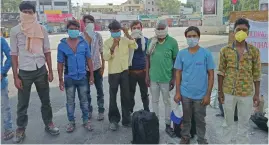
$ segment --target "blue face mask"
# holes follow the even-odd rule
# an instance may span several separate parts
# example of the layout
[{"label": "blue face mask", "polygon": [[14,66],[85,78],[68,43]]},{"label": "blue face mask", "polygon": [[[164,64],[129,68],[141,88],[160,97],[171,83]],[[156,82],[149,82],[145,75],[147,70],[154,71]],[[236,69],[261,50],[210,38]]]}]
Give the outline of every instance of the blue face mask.
[{"label": "blue face mask", "polygon": [[187,45],[188,43],[189,47],[191,47],[191,48],[196,46],[196,44],[197,46],[199,42],[199,38],[187,38]]},{"label": "blue face mask", "polygon": [[68,34],[70,38],[77,38],[79,35],[80,31],[78,30],[72,30],[68,29]]},{"label": "blue face mask", "polygon": [[121,37],[121,31],[117,32],[111,32],[111,36],[112,38],[116,38]]}]

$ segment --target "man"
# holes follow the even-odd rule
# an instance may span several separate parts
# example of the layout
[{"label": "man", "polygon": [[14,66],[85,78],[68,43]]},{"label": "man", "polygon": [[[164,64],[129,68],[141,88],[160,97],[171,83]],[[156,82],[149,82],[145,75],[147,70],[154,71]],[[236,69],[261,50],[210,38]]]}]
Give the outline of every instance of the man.
[{"label": "man", "polygon": [[152,98],[152,102],[153,110],[159,118],[159,102],[160,92],[162,93],[164,105],[165,105],[165,119],[166,129],[165,129],[169,136],[175,137],[173,130],[170,126],[171,122],[170,120],[171,106],[170,96],[169,91],[171,91],[174,87],[175,80],[174,75],[173,67],[174,63],[178,50],[178,44],[175,39],[168,35],[168,27],[166,21],[159,21],[156,26],[155,31],[156,36],[152,38],[148,49],[147,56],[146,79],[147,86],[150,87]]},{"label": "man", "polygon": [[137,50],[130,49],[129,68],[129,87],[130,91],[131,107],[131,112],[133,112],[133,109],[135,105],[135,98],[134,100],[136,89],[137,82],[140,88],[141,97],[143,104],[144,110],[149,111],[149,103],[148,90],[147,86],[145,82],[146,72],[145,73],[146,63],[146,54],[148,38],[144,37],[142,31],[142,24],[141,22],[137,20],[138,21],[133,21],[131,24],[131,30],[132,32],[131,37],[135,39],[138,46]]},{"label": "man", "polygon": [[[1,36],[1,77],[0,75],[1,81],[1,106],[3,117],[4,127],[4,133],[3,138],[4,140],[8,140],[14,137],[14,134],[12,125],[11,112],[9,100],[8,91],[8,81],[7,74],[11,66],[11,59],[10,52],[10,48],[8,45],[8,44],[5,39]],[[5,63],[4,60],[4,55],[6,58]]]},{"label": "man", "polygon": [[[91,54],[93,65],[94,82],[97,92],[98,115],[97,119],[100,121],[104,119],[104,110],[105,112],[104,105],[104,101],[103,82],[103,75],[105,66],[105,62],[103,58],[103,41],[102,37],[100,33],[94,31],[94,23],[95,21],[93,16],[89,15],[85,15],[83,18],[83,22],[84,22],[86,26],[85,31],[83,35],[84,37],[88,42],[91,48]],[[90,85],[89,86],[88,91],[89,115],[89,120],[92,116],[92,113],[93,109],[91,104]],[[87,76],[90,76],[90,73],[87,67]]]},{"label": "man", "polygon": [[[234,25],[235,40],[232,44],[225,47],[221,49],[220,54],[220,59],[218,77],[218,93],[220,102],[224,105],[225,120],[223,134],[224,140],[226,143],[230,143],[232,137],[232,133],[234,121],[235,106],[237,106],[238,112],[238,122],[236,142],[238,144],[249,144],[248,135],[248,122],[251,115],[253,104],[258,107],[259,103],[260,87],[261,71],[261,67],[260,54],[259,49],[247,43],[246,39],[248,36],[250,26],[248,20],[243,18],[239,18]],[[253,83],[255,87],[255,92],[253,92]]]},{"label": "man", "polygon": [[176,94],[174,98],[175,102],[179,102],[182,101],[183,109],[183,126],[181,134],[182,135],[181,139],[180,144],[190,144],[190,132],[192,125],[192,117],[194,117],[194,121],[196,125],[197,134],[198,138],[198,144],[208,144],[205,138],[206,128],[205,118],[206,114],[206,106],[210,104],[210,98],[214,82],[214,69],[215,67],[212,55],[210,51],[206,49],[199,46],[200,31],[196,26],[191,26],[185,30],[185,36],[187,40],[188,48],[179,51],[175,64],[176,74]]},{"label": "man", "polygon": [[[83,125],[87,130],[91,131],[92,129],[90,122],[88,120],[88,112],[89,114],[87,97],[88,91],[88,86],[94,84],[93,69],[91,58],[90,49],[87,42],[79,35],[79,29],[80,25],[77,21],[71,20],[73,21],[68,21],[67,26],[67,30],[69,37],[67,38],[63,38],[58,46],[57,60],[58,64],[59,86],[61,91],[64,91],[65,86],[67,103],[66,104],[67,114],[69,122],[66,129],[67,132],[73,132],[75,128],[75,119],[74,115],[75,109],[75,93],[77,89],[78,95],[80,102],[80,106],[82,113]],[[87,78],[87,73],[86,68],[87,64],[90,72],[89,81]],[[65,68],[64,77],[64,81],[63,78],[63,68]]]},{"label": "man", "polygon": [[[19,143],[22,142],[25,136],[25,131],[28,121],[27,109],[28,109],[31,90],[31,87],[34,82],[42,105],[41,108],[42,118],[45,125],[45,130],[52,135],[59,135],[59,130],[52,121],[52,112],[50,100],[49,87],[49,82],[53,82],[53,75],[51,59],[50,46],[48,34],[45,30],[37,21],[36,9],[34,5],[29,2],[22,2],[19,7],[20,11],[20,24],[11,29],[11,34],[10,39],[11,45],[12,67],[13,71],[14,83],[18,91],[17,119],[17,127],[16,134],[15,143]],[[47,70],[45,63],[47,63],[48,71]]]},{"label": "man", "polygon": [[[130,118],[130,106],[129,89],[128,70],[129,48],[133,49],[137,48],[136,42],[129,34],[127,28],[122,28],[118,21],[114,20],[108,27],[112,36],[104,42],[104,60],[108,61],[108,72],[110,101],[109,102],[109,111],[108,115],[110,123],[110,129],[114,131],[117,130],[120,119],[120,114],[117,105],[116,98],[118,90],[118,86],[120,86],[121,93],[122,121],[122,125],[127,127],[131,125]],[[125,33],[126,37],[121,37],[121,29]]]}]

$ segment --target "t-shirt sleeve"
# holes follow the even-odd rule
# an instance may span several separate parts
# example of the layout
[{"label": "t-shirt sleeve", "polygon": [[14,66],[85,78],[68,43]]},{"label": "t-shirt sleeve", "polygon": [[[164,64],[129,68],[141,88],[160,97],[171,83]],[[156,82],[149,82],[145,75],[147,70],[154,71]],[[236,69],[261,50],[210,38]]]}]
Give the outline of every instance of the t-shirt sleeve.
[{"label": "t-shirt sleeve", "polygon": [[177,54],[174,66],[175,69],[182,70],[183,68],[182,57],[181,53],[182,55],[182,51],[179,51]]},{"label": "t-shirt sleeve", "polygon": [[207,63],[207,70],[210,70],[215,69],[215,64],[213,58],[213,57],[210,51],[208,51],[207,54],[207,61],[206,59]]},{"label": "t-shirt sleeve", "polygon": [[177,41],[175,40],[173,44],[173,58],[174,60],[177,56],[179,50]]}]

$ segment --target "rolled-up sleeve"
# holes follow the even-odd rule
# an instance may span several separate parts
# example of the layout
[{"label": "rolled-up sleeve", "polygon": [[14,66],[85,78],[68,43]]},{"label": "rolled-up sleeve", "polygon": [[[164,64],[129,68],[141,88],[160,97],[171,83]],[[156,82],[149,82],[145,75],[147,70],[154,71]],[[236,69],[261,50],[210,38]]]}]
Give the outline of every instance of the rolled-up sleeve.
[{"label": "rolled-up sleeve", "polygon": [[60,46],[59,44],[57,51],[57,62],[60,63],[64,63],[64,52],[59,49],[59,45]]},{"label": "rolled-up sleeve", "polygon": [[219,57],[219,64],[218,71],[218,75],[225,76],[226,69],[227,65],[226,63],[225,52],[224,53],[225,48],[223,48],[220,50]]},{"label": "rolled-up sleeve", "polygon": [[17,46],[18,41],[17,40],[17,36],[15,35],[17,35],[14,29],[11,29],[10,36],[10,55],[13,55],[18,56],[18,50],[19,52],[18,48],[18,44]]},{"label": "rolled-up sleeve", "polygon": [[256,49],[254,57],[254,60],[252,64],[253,81],[255,82],[256,81],[260,81],[261,79],[261,66],[260,53],[259,49]]},{"label": "rolled-up sleeve", "polygon": [[48,33],[45,29],[45,28],[42,27],[42,28],[44,35],[43,48],[43,52],[46,53],[50,52],[50,43],[48,35]]},{"label": "rolled-up sleeve", "polygon": [[107,40],[104,44],[103,57],[105,61],[107,61],[114,57],[114,55],[111,55],[110,48],[111,47],[108,43],[108,42]]}]

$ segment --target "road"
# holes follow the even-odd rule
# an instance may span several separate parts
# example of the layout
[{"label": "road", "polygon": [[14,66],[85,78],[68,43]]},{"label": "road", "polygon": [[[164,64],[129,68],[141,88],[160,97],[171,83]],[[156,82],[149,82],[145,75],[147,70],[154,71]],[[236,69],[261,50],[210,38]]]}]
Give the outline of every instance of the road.
[{"label": "road", "polygon": [[[58,137],[53,137],[44,132],[44,126],[41,118],[40,107],[40,101],[34,86],[32,87],[31,100],[28,110],[29,120],[26,132],[26,137],[24,141],[25,144],[128,144],[132,139],[132,135],[131,128],[125,128],[121,126],[118,131],[114,132],[109,130],[109,122],[107,116],[109,103],[107,69],[105,70],[104,79],[105,106],[106,110],[105,120],[101,122],[97,121],[96,116],[97,118],[96,92],[95,87],[92,87],[92,102],[94,109],[93,117],[92,121],[94,129],[94,132],[87,132],[80,124],[82,123],[81,118],[81,111],[77,104],[76,112],[77,124],[77,128],[73,133],[69,134],[65,132],[65,127],[68,122],[66,114],[65,101],[66,101],[64,93],[58,89],[58,81],[56,64],[57,54],[56,50],[60,39],[67,35],[49,35],[50,38],[52,53],[54,76],[54,81],[50,84],[51,92],[51,100],[55,124],[60,128],[61,133]],[[214,117],[220,110],[209,107],[207,107],[207,118],[206,116],[207,129],[206,136],[210,144],[224,143],[222,139],[221,127],[223,118]],[[215,63],[218,64],[218,53],[221,47],[227,43],[228,37],[219,35],[201,35],[200,45],[211,50],[212,54],[213,54]],[[165,133],[164,128],[165,127],[164,120],[164,105],[161,99],[160,101],[160,132],[161,138],[160,143],[165,144],[174,144],[179,143],[179,138],[171,138]],[[249,131],[252,144],[267,144],[268,142],[267,133],[260,130],[250,121],[250,127]],[[17,97],[17,91],[13,84],[12,73],[13,72],[9,71],[9,92],[12,112],[13,124],[15,125]],[[185,28],[169,28],[169,35],[170,35],[177,39],[180,49],[186,47],[186,41],[184,35]],[[261,92],[265,98],[266,106],[268,106],[267,102],[268,98],[268,75],[263,74],[261,85]],[[136,101],[135,109],[138,110],[142,109],[142,104],[139,91],[135,95]],[[151,38],[154,34],[154,29],[144,29],[144,35]],[[109,32],[100,32],[105,40],[109,37]],[[1,143],[8,144],[12,143],[12,141],[5,141],[1,140]],[[171,99],[175,93],[175,90],[171,90]],[[117,98],[119,109],[120,105],[119,93]],[[216,81],[217,83],[216,76],[214,88],[217,88]],[[193,139],[191,142],[197,144],[196,140]],[[76,99],[76,103],[78,104],[78,99]],[[152,110],[151,103],[150,104],[151,111]],[[151,94],[150,99],[151,101]]]}]

